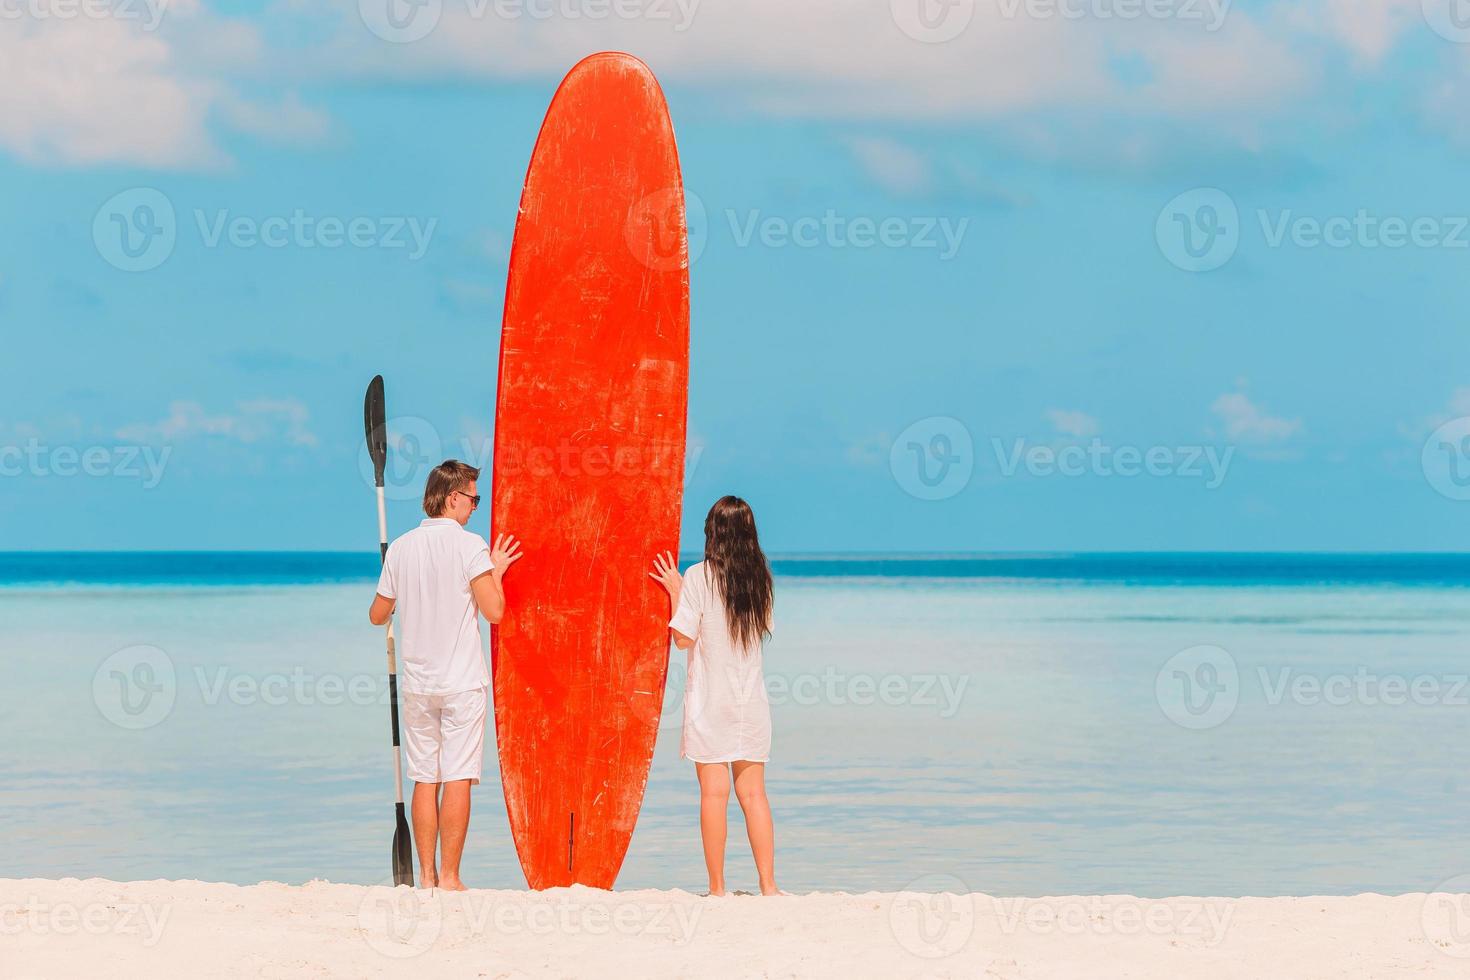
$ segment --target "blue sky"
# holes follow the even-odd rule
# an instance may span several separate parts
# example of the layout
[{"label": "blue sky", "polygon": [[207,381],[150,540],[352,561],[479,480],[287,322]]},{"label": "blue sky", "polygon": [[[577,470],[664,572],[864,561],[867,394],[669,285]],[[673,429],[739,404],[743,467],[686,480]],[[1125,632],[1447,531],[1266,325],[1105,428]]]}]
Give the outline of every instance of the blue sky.
[{"label": "blue sky", "polygon": [[[594,4],[437,1],[398,11],[418,40],[384,40],[383,3],[124,3],[109,17],[57,18],[38,0],[0,36],[7,92],[0,96],[0,309],[9,368],[0,402],[0,547],[23,549],[249,548],[370,549],[376,541],[372,497],[360,476],[362,388],[381,371],[404,455],[487,453],[505,272],[521,180],[542,114],[559,78],[583,53],[621,47],[647,59],[670,99],[687,185],[706,221],[696,227],[685,547],[697,547],[704,509],[726,491],[749,498],[771,551],[1202,549],[1444,550],[1470,547],[1460,439],[1470,433],[1464,286],[1470,255],[1470,42],[1433,2],[1161,4],[1162,16],[1124,19],[1111,1],[956,3],[915,20],[917,1],[711,4],[626,0],[619,17]],[[171,246],[125,255],[113,216],[171,230]],[[417,520],[411,467],[390,515],[397,532]]]}]

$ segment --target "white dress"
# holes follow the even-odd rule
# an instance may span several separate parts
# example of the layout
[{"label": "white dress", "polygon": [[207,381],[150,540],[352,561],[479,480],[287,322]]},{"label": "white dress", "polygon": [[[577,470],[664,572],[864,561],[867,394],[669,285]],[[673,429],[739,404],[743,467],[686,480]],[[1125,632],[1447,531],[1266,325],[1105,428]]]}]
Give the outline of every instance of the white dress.
[{"label": "white dress", "polygon": [[749,647],[737,647],[731,637],[724,606],[703,561],[690,567],[684,575],[679,604],[669,626],[696,641],[689,654],[680,755],[695,762],[710,763],[738,761],[767,762],[770,756],[771,730],[769,702],[763,676],[761,644],[757,642]]}]

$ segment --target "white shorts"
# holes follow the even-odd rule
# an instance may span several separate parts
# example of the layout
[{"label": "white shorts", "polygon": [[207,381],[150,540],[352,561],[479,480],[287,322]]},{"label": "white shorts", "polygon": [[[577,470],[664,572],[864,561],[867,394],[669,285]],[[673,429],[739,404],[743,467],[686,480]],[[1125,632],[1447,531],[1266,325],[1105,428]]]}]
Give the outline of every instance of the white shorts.
[{"label": "white shorts", "polygon": [[474,785],[480,782],[487,710],[487,690],[482,688],[448,695],[424,695],[405,692],[401,700],[403,736],[408,778],[417,783],[439,783],[469,779]]}]

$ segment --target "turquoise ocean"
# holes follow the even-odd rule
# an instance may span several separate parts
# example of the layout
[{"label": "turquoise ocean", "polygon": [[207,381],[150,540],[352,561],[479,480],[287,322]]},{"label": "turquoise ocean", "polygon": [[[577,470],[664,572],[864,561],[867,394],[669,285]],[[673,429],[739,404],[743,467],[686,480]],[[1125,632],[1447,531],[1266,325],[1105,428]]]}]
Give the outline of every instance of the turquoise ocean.
[{"label": "turquoise ocean", "polygon": [[[1114,555],[786,556],[775,559],[778,613],[765,658],[775,732],[768,781],[776,821],[778,879],[790,892],[896,890],[937,875],[989,894],[1263,895],[1425,891],[1470,869],[1470,555]],[[381,632],[367,625],[377,554],[0,554],[0,616],[5,632],[0,730],[0,877],[382,882],[387,878],[393,797]],[[618,887],[703,888],[693,767],[677,756],[684,655],[676,653],[644,806]],[[464,865],[471,886],[522,887],[500,790],[491,729]],[[728,876],[735,889],[756,883],[733,801]]]}]

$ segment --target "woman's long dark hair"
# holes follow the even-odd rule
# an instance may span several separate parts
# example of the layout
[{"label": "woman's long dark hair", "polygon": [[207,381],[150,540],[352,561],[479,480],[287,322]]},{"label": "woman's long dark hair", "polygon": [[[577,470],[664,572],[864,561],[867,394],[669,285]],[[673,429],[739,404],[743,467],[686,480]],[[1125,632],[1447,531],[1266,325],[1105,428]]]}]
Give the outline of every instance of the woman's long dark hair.
[{"label": "woman's long dark hair", "polygon": [[731,638],[740,647],[752,647],[769,635],[773,600],[773,583],[769,564],[760,547],[753,512],[742,498],[727,495],[719,499],[711,508],[706,518],[704,559],[726,611]]}]

